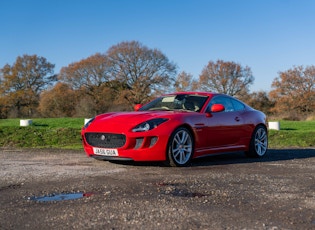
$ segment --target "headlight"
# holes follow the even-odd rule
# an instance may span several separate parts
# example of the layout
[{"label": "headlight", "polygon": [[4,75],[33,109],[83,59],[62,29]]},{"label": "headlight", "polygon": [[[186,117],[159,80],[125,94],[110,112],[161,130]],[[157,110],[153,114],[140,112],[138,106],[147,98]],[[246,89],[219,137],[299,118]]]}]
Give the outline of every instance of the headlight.
[{"label": "headlight", "polygon": [[86,129],[95,119],[95,117],[91,119],[84,125],[84,129]]},{"label": "headlight", "polygon": [[155,128],[159,125],[163,123],[169,119],[160,118],[156,118],[158,119],[153,119],[142,123],[138,125],[131,130],[134,132],[143,132],[151,130]]}]

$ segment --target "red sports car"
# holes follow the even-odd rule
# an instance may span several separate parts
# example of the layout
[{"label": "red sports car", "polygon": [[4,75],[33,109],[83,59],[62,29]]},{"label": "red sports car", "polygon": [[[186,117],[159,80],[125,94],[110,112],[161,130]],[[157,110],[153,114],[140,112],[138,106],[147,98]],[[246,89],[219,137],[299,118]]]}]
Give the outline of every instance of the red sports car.
[{"label": "red sports car", "polygon": [[265,114],[252,108],[235,98],[224,94],[201,92],[180,92],[161,96],[144,105],[136,105],[134,112],[112,112],[99,115],[90,120],[82,129],[82,137],[84,149],[88,156],[105,160],[161,161],[165,162],[171,166],[187,166],[191,159],[218,153],[238,151],[244,151],[247,156],[254,157],[261,157],[265,155],[268,146],[267,123]]}]

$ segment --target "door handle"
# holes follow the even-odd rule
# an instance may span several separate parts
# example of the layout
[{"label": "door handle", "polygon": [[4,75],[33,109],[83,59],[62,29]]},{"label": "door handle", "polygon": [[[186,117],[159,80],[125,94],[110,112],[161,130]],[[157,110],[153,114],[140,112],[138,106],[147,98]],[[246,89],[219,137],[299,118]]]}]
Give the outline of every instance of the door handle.
[{"label": "door handle", "polygon": [[239,122],[240,120],[240,118],[239,117],[235,117],[235,121]]}]

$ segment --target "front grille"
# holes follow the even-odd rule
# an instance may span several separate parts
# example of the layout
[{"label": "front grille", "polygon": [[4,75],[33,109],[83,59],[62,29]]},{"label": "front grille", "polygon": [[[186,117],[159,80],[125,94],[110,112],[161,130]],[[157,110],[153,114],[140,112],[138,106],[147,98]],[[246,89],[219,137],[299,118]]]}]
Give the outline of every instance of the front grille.
[{"label": "front grille", "polygon": [[85,136],[86,140],[88,144],[94,147],[111,148],[117,148],[121,147],[125,144],[126,140],[126,136],[122,134],[102,133],[86,133]]}]

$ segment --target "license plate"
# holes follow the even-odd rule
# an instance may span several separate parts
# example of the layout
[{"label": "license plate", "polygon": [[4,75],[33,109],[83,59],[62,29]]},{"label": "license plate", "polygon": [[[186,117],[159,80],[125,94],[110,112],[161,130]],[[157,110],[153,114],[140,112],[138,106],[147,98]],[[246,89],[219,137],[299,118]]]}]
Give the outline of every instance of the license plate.
[{"label": "license plate", "polygon": [[99,148],[93,148],[94,154],[98,155],[109,156],[118,156],[118,151],[117,149],[113,149]]}]

